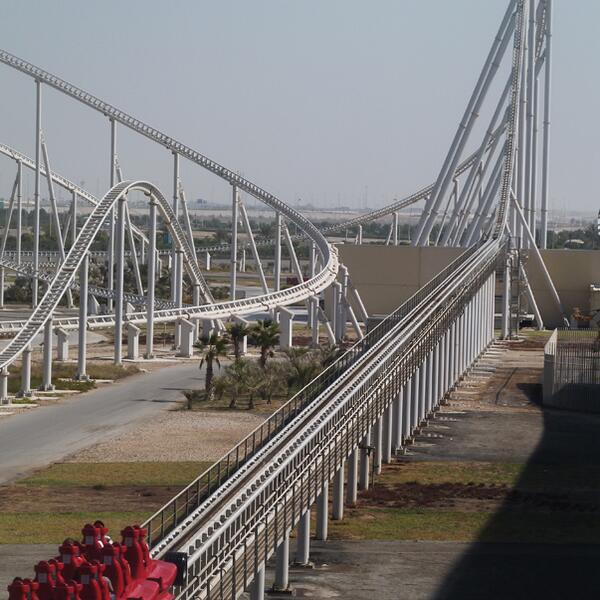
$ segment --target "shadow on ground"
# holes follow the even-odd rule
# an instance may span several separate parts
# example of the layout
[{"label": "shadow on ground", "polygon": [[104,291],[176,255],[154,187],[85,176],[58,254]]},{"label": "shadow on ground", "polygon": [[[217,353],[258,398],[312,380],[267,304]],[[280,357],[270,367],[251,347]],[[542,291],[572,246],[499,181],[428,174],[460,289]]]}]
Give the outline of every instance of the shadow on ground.
[{"label": "shadow on ground", "polygon": [[496,599],[542,598],[547,599],[595,598],[600,596],[600,579],[597,570],[600,559],[600,490],[597,477],[600,470],[600,417],[595,415],[544,409],[541,405],[541,385],[521,383],[519,387],[532,403],[538,405],[543,419],[543,430],[539,443],[529,458],[515,489],[534,491],[534,501],[527,507],[517,506],[513,496],[508,496],[480,533],[479,539],[468,548],[447,574],[432,597],[438,600],[475,598]]}]

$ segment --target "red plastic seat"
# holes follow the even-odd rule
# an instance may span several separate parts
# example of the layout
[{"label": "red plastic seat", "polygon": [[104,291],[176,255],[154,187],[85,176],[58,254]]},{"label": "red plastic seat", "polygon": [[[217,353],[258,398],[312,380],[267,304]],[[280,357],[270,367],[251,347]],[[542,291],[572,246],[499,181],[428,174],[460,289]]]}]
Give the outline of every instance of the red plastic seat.
[{"label": "red plastic seat", "polygon": [[19,578],[15,578],[7,587],[9,594],[9,600],[38,600],[37,591],[39,586],[37,582]]},{"label": "red plastic seat", "polygon": [[72,580],[67,583],[58,583],[55,589],[55,596],[56,600],[80,600],[79,594],[83,587],[82,584]]},{"label": "red plastic seat", "polygon": [[70,540],[66,540],[59,548],[59,555],[58,559],[63,563],[62,575],[65,581],[69,581],[74,579],[77,570],[85,560],[83,556],[81,556],[80,548],[79,544]]},{"label": "red plastic seat", "polygon": [[36,575],[34,581],[36,581],[39,585],[37,592],[39,600],[54,600],[55,577],[56,567],[55,565],[47,561],[40,561],[34,568]]},{"label": "red plastic seat", "polygon": [[88,523],[83,527],[82,532],[83,538],[82,542],[83,546],[83,554],[88,561],[97,560],[102,560],[102,550],[104,546],[102,530],[100,528]]},{"label": "red plastic seat", "polygon": [[122,596],[126,587],[124,574],[120,559],[120,546],[115,546],[107,544],[103,549],[103,562],[105,569],[104,574],[111,582],[114,594],[118,597]]},{"label": "red plastic seat", "polygon": [[105,589],[98,577],[98,565],[88,563],[84,563],[79,567],[77,575],[82,587],[80,594],[81,600],[107,600],[106,596]]},{"label": "red plastic seat", "polygon": [[174,564],[163,561],[151,559],[148,545],[145,539],[147,534],[147,530],[134,525],[134,529],[138,532],[138,542],[141,548],[146,568],[146,577],[151,580],[155,581],[159,584],[161,591],[167,591],[173,584],[177,575],[177,568]]},{"label": "red plastic seat", "polygon": [[133,579],[143,579],[147,576],[143,550],[139,540],[139,529],[135,529],[134,527],[129,526],[120,531],[123,538],[121,545],[125,547],[125,551],[124,555],[130,566]]}]

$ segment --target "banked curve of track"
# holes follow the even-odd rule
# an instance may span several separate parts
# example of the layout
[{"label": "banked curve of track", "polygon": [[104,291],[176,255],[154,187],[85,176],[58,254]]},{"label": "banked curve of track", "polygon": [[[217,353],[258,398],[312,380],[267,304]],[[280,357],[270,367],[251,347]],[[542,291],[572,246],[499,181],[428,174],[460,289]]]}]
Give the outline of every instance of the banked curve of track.
[{"label": "banked curve of track", "polygon": [[151,197],[157,204],[170,232],[178,246],[183,252],[186,259],[184,263],[193,281],[202,288],[209,290],[195,262],[190,259],[191,253],[186,237],[167,200],[153,184],[146,182],[134,182],[126,181],[118,184],[111,189],[94,208],[82,227],[76,240],[51,281],[42,299],[16,335],[0,353],[0,368],[4,368],[11,364],[35,338],[58,305],[65,291],[70,285],[80,265],[104,222],[108,217],[114,205],[132,191],[140,191]]},{"label": "banked curve of track", "polygon": [[323,265],[327,262],[326,257],[329,253],[328,244],[315,226],[303,215],[270,193],[236,173],[197,151],[152,127],[66,81],[24,60],[3,50],[0,50],[0,62],[17,70],[49,86],[99,112],[111,119],[146,137],[207,170],[266,204],[287,218],[315,242],[323,260]]},{"label": "banked curve of track", "polygon": [[[184,263],[195,281],[199,272],[191,256],[191,250],[186,237],[168,202],[156,186],[148,182],[138,181],[126,181],[116,185],[105,195],[86,220],[75,242],[52,280],[41,301],[11,341],[0,353],[0,369],[5,368],[14,362],[40,331],[57,306],[65,291],[72,281],[85,255],[110,212],[117,202],[133,191],[141,191],[155,201],[177,245],[184,253]],[[323,290],[331,284],[337,275],[338,265],[336,251],[320,235],[321,249],[324,255],[325,268],[312,279],[288,289],[252,298],[221,303],[155,311],[156,321],[173,321],[179,318],[192,317],[211,319],[223,318],[236,314],[248,314],[292,303]],[[87,319],[89,328],[114,325],[114,315],[101,315]],[[78,327],[77,319],[56,319],[56,325],[67,328]],[[128,314],[128,322],[141,323],[146,321],[146,312]]]}]

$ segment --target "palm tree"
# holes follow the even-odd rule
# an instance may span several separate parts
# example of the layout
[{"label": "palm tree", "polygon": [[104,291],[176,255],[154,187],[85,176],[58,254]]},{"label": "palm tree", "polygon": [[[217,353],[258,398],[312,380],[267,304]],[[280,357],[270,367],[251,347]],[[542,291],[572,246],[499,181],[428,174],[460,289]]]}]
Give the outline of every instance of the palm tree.
[{"label": "palm tree", "polygon": [[289,370],[287,378],[288,388],[288,393],[294,387],[299,390],[303,388],[315,378],[319,373],[323,369],[316,353],[311,352],[306,348],[289,348],[284,351],[289,363]]},{"label": "palm tree", "polygon": [[226,388],[229,392],[231,396],[229,407],[231,409],[237,408],[237,402],[238,398],[247,388],[247,384],[250,368],[249,361],[243,359],[239,359],[230,364],[226,369],[225,374]]},{"label": "palm tree", "polygon": [[263,370],[266,368],[267,358],[273,356],[273,348],[279,343],[279,324],[270,320],[259,320],[256,324],[251,327],[250,334],[251,339],[254,344],[259,347],[260,353],[259,364]]},{"label": "palm tree", "polygon": [[241,346],[243,341],[246,336],[250,335],[250,328],[246,324],[239,321],[237,321],[227,325],[227,329],[231,340],[232,341],[234,354],[236,361],[241,358]]},{"label": "palm tree", "polygon": [[205,389],[205,397],[207,401],[212,401],[214,390],[213,380],[214,376],[214,364],[221,368],[219,357],[225,356],[227,347],[225,338],[213,332],[209,337],[205,337],[194,344],[194,347],[200,351],[201,357],[199,368],[201,369],[206,362]]}]

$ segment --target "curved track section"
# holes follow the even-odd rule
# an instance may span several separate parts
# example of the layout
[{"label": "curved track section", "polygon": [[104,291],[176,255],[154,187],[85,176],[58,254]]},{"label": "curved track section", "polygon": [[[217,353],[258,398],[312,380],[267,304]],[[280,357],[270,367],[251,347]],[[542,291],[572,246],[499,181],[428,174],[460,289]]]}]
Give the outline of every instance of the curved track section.
[{"label": "curved track section", "polygon": [[[65,291],[72,281],[85,255],[114,205],[132,191],[141,191],[154,199],[176,243],[184,252],[185,264],[193,280],[200,285],[203,281],[202,276],[191,256],[191,249],[184,233],[167,201],[158,189],[150,182],[127,182],[118,183],[104,197],[94,209],[82,228],[74,244],[52,280],[43,298],[13,339],[0,353],[0,369],[8,366],[18,357],[40,331],[57,306]],[[156,311],[156,321],[172,321],[182,318],[221,318],[236,314],[247,314],[292,303],[317,293],[331,284],[336,276],[338,267],[337,254],[320,235],[321,248],[326,265],[324,269],[311,280],[282,291],[249,299],[168,310]],[[114,315],[88,318],[88,327],[101,327],[114,324]],[[128,322],[141,323],[146,321],[146,312],[128,314]],[[78,326],[78,319],[58,319],[55,324],[69,328]]]},{"label": "curved track section", "polygon": [[194,282],[206,290],[208,289],[199,270],[193,261],[185,235],[174,215],[166,199],[154,185],[144,182],[122,182],[111,189],[94,209],[82,228],[75,243],[72,247],[50,283],[44,296],[23,327],[0,354],[0,368],[6,367],[18,357],[40,331],[57,306],[65,291],[72,282],[76,272],[95,237],[108,217],[114,205],[132,191],[143,191],[154,199],[167,224],[169,230],[177,244],[183,251],[186,259],[185,264]]},{"label": "curved track section", "polygon": [[[97,198],[67,178],[51,170],[50,175],[53,182],[65,189],[76,194],[81,198],[93,206],[95,206],[100,202]],[[5,144],[0,144],[0,153],[18,162],[33,171],[36,171],[36,165],[34,160],[11,147]],[[148,241],[144,233],[134,226],[132,228],[134,234],[141,238],[146,242]],[[41,163],[40,168],[41,176],[46,177],[47,175],[45,167]]]},{"label": "curved track section", "polygon": [[325,263],[325,256],[329,253],[326,247],[327,243],[314,225],[301,214],[268,192],[232,171],[180,142],[77,87],[42,69],[5,51],[0,50],[0,62],[20,71],[101,113],[109,118],[162,145],[169,150],[191,161],[266,204],[290,220],[314,241]]}]

